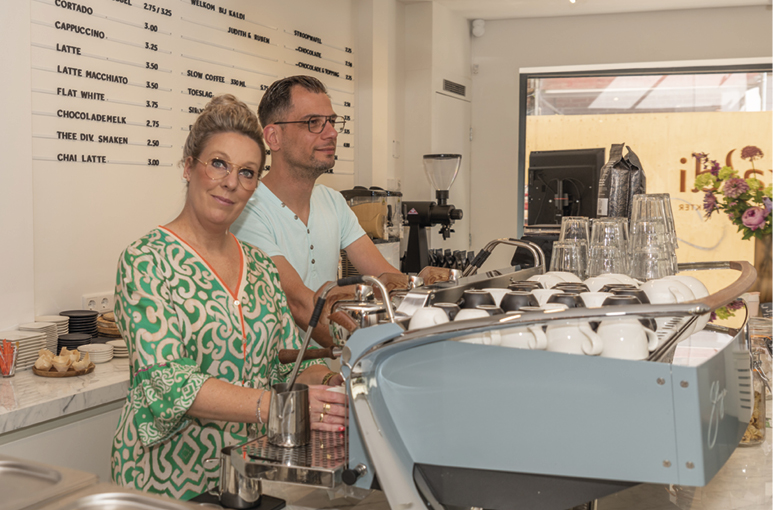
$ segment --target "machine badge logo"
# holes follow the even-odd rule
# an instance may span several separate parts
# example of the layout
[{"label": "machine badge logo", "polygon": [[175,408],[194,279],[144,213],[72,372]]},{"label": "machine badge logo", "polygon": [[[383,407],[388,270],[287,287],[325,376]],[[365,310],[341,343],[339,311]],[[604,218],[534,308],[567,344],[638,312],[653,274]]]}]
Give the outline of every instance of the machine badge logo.
[{"label": "machine badge logo", "polygon": [[714,381],[711,386],[709,394],[709,398],[712,406],[708,428],[707,438],[708,442],[708,448],[712,449],[715,445],[718,433],[720,421],[724,418],[724,398],[727,393],[726,389],[720,390],[720,385],[719,381]]},{"label": "machine badge logo", "polygon": [[416,209],[415,208],[411,208],[407,213],[407,215],[418,215],[418,213]]}]

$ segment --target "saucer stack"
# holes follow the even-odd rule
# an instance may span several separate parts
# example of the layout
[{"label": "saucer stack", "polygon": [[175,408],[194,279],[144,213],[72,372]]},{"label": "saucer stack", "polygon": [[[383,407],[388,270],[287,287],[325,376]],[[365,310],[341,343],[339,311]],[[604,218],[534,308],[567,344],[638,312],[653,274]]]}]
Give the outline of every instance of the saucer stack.
[{"label": "saucer stack", "polygon": [[52,323],[56,324],[57,330],[57,336],[60,336],[69,333],[69,317],[58,315],[45,315],[43,316],[37,316],[35,319],[36,322],[43,322]]},{"label": "saucer stack", "polygon": [[46,336],[43,332],[27,331],[5,331],[0,333],[0,340],[4,339],[13,342],[18,342],[19,348],[16,369],[17,371],[26,369],[32,367],[39,356],[38,351],[44,348],[46,344]]},{"label": "saucer stack", "polygon": [[92,339],[98,337],[97,322],[98,312],[90,310],[71,310],[60,312],[60,315],[69,317],[69,333],[82,333],[91,335]]},{"label": "saucer stack", "polygon": [[68,334],[60,336],[58,340],[58,346],[56,354],[60,353],[62,348],[66,347],[69,350],[74,350],[91,343],[92,338],[90,335],[83,333],[68,333]]},{"label": "saucer stack", "polygon": [[128,358],[128,350],[125,343],[123,339],[117,340],[111,340],[106,342],[105,345],[113,346],[113,357],[118,358]]},{"label": "saucer stack", "polygon": [[57,345],[58,333],[56,324],[51,322],[36,322],[19,325],[19,331],[31,331],[45,334],[46,338],[45,348],[49,349],[51,352],[55,352]]},{"label": "saucer stack", "polygon": [[113,312],[109,312],[99,316],[97,320],[97,326],[98,332],[101,337],[114,338],[122,338],[115,321],[115,317]]},{"label": "saucer stack", "polygon": [[78,350],[82,353],[89,353],[90,359],[94,364],[109,362],[113,357],[113,351],[114,349],[112,345],[102,344],[90,344],[81,346]]}]

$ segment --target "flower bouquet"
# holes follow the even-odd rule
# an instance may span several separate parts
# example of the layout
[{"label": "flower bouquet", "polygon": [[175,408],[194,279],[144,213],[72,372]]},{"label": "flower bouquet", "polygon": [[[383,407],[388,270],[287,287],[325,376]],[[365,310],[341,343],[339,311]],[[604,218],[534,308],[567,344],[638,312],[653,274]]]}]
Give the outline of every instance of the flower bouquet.
[{"label": "flower bouquet", "polygon": [[[710,160],[707,153],[693,153],[693,156],[701,162],[704,172],[696,177],[694,187],[704,192],[703,208],[707,219],[716,211],[724,211],[734,225],[738,225],[738,231],[743,233],[744,241],[753,237],[760,239],[771,234],[773,219],[771,213],[772,204],[771,199],[773,192],[771,185],[764,187],[763,183],[754,177],[741,178],[738,172],[729,166],[721,167],[717,160]],[[750,161],[754,171],[754,161],[764,156],[761,150],[754,146],[746,146],[741,153],[741,157]]]}]

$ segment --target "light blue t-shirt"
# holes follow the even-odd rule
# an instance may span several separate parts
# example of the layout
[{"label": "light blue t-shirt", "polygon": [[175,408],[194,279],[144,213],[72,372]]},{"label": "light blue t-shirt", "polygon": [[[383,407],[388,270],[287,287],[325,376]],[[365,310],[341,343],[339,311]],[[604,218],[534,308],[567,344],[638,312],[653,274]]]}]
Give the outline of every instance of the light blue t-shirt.
[{"label": "light blue t-shirt", "polygon": [[238,238],[263,250],[269,257],[284,256],[297,272],[306,286],[315,292],[326,282],[337,278],[340,251],[365,234],[356,217],[339,192],[320,184],[315,184],[311,197],[308,227],[264,185],[259,185],[240,216],[230,229]]}]

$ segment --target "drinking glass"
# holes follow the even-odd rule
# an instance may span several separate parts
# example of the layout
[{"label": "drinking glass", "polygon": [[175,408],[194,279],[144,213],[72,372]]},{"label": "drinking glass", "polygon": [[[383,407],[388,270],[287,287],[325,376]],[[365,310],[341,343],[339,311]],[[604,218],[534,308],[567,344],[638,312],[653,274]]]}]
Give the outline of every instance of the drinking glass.
[{"label": "drinking glass", "polygon": [[[658,249],[664,261],[664,276],[672,275],[676,273],[676,258],[675,251],[671,242],[668,237],[666,229],[665,222],[659,219],[654,219],[650,220],[636,220],[631,222],[631,247],[634,259],[638,250],[648,248]],[[631,274],[636,278],[639,276]]]},{"label": "drinking glass", "polygon": [[632,203],[631,222],[632,229],[635,222],[640,221],[659,221],[663,223],[665,239],[668,243],[666,247],[670,269],[669,267],[670,274],[676,274],[678,271],[678,265],[675,251],[678,246],[672,208],[669,194],[665,193],[659,194],[646,194],[634,195]]},{"label": "drinking glass", "polygon": [[618,274],[628,274],[627,254],[627,250],[619,246],[609,246],[597,245],[590,248],[587,276],[592,277],[611,273]]},{"label": "drinking glass", "polygon": [[576,217],[566,216],[562,218],[559,241],[576,240],[583,240],[587,242],[590,238],[589,231],[589,219],[586,217]]},{"label": "drinking glass", "polygon": [[619,218],[599,218],[592,221],[591,238],[589,249],[587,276],[597,276],[601,274],[612,273],[629,274],[628,254],[627,229],[624,222]]},{"label": "drinking glass", "polygon": [[631,264],[631,271],[630,275],[634,278],[644,281],[661,278],[670,275],[670,266],[669,261],[665,253],[661,248],[646,246],[644,247],[638,247],[634,249],[633,258]]},{"label": "drinking glass", "polygon": [[574,274],[584,280],[586,268],[585,262],[586,258],[582,253],[583,249],[587,250],[587,245],[584,241],[580,242],[570,241],[558,241],[553,244],[550,268],[550,271],[562,271]]},{"label": "drinking glass", "polygon": [[562,218],[561,229],[559,237],[559,241],[573,242],[579,246],[580,266],[583,274],[578,274],[582,279],[587,272],[587,266],[590,235],[590,228],[589,230],[590,220],[586,217],[573,217],[567,216]]}]

